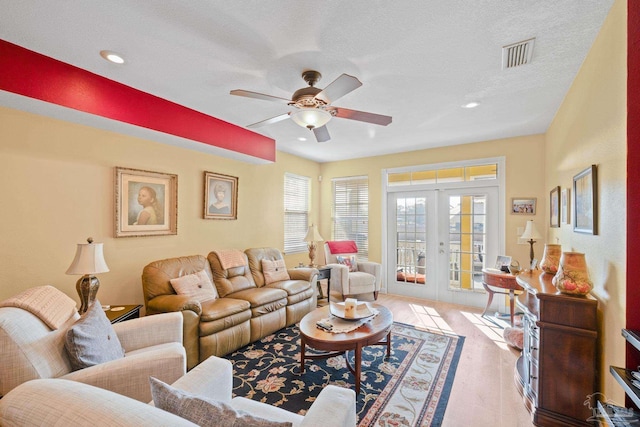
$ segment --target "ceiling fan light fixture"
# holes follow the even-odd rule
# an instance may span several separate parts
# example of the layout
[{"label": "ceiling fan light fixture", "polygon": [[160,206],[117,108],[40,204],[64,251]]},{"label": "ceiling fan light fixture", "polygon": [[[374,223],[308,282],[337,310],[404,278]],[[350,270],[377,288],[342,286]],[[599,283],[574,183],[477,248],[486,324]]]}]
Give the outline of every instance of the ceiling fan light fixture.
[{"label": "ceiling fan light fixture", "polygon": [[328,111],[320,109],[310,108],[301,108],[291,113],[291,119],[297,124],[302,127],[310,129],[318,128],[323,126],[331,119],[332,115]]}]

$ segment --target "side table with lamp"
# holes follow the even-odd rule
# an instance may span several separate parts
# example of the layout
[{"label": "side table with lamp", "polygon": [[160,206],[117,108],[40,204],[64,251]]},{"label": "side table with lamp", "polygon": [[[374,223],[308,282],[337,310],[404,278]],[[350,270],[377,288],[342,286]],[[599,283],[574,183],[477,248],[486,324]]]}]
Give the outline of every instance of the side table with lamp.
[{"label": "side table with lamp", "polygon": [[66,272],[67,275],[83,275],[76,283],[76,289],[80,298],[81,307],[78,311],[82,315],[95,300],[99,287],[99,281],[95,274],[108,272],[109,269],[104,259],[103,252],[103,243],[93,243],[93,238],[89,237],[86,243],[77,244],[75,257],[70,266]]},{"label": "side table with lamp", "polygon": [[[511,274],[505,273],[499,270],[493,269],[483,269],[483,279],[482,284],[488,295],[488,301],[482,316],[484,316],[488,310],[493,300],[493,296],[496,294],[508,294],[510,298],[510,314],[511,326],[514,327],[515,301],[515,291],[523,291],[523,288],[516,281],[516,276]],[[496,291],[492,288],[499,288],[503,291]]]},{"label": "side table with lamp", "polygon": [[309,226],[308,231],[304,239],[304,241],[308,243],[309,253],[310,267],[318,268],[319,273],[317,279],[318,301],[325,298],[323,294],[320,281],[327,279],[327,302],[328,300],[328,295],[330,291],[330,283],[331,269],[321,267],[315,264],[315,259],[317,247],[316,242],[320,242],[325,241],[319,233],[316,226],[313,224]]},{"label": "side table with lamp", "polygon": [[308,231],[303,241],[308,243],[310,264],[309,263],[309,267],[316,267],[315,262],[316,251],[317,247],[316,242],[320,242],[324,240],[320,235],[318,231],[316,226],[313,224],[309,226]]},{"label": "side table with lamp", "polygon": [[[103,243],[94,243],[93,238],[89,237],[86,243],[82,243],[77,245],[76,253],[71,265],[65,273],[69,275],[83,275],[76,283],[76,289],[80,298],[81,305],[78,311],[81,314],[85,313],[90,306],[95,302],[100,283],[95,274],[103,273],[110,271],[104,259],[103,250]],[[140,317],[140,310],[143,305],[123,305],[121,306],[103,306],[106,316],[112,324]]]},{"label": "side table with lamp", "polygon": [[[493,300],[494,294],[504,294],[509,295],[510,305],[510,316],[511,326],[514,327],[515,302],[516,292],[521,293],[524,289],[516,280],[516,275],[520,272],[518,266],[510,265],[509,270],[512,274],[507,273],[496,269],[483,269],[483,280],[482,284],[488,295],[488,301],[482,316],[486,314]],[[528,220],[524,231],[520,238],[526,240],[530,245],[530,265],[533,270],[535,256],[533,246],[535,242],[543,237],[534,224],[533,220]],[[499,288],[502,290],[496,290],[493,288]]]},{"label": "side table with lamp", "polygon": [[115,306],[105,309],[105,313],[111,324],[113,324],[140,317],[140,310],[142,307],[142,305],[123,305],[119,306]]}]

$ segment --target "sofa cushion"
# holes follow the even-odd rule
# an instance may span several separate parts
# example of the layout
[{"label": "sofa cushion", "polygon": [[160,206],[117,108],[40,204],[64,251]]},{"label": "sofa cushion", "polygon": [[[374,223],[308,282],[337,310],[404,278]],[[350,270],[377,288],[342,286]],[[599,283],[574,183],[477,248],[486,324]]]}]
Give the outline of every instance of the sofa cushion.
[{"label": "sofa cushion", "polygon": [[306,292],[308,290],[313,288],[310,282],[305,280],[285,280],[283,281],[275,282],[270,284],[265,287],[269,288],[282,289],[290,296],[295,295]]},{"label": "sofa cushion", "polygon": [[217,292],[209,275],[203,270],[196,273],[186,275],[181,277],[170,279],[170,282],[177,294],[188,296],[202,302],[216,299],[218,296]]},{"label": "sofa cushion", "polygon": [[242,290],[256,287],[246,259],[246,255],[242,254],[244,261],[244,265],[232,267],[227,269],[222,267],[222,263],[216,251],[213,251],[208,254],[208,259],[214,283],[220,297],[223,298],[232,293]]},{"label": "sofa cushion", "polygon": [[273,260],[262,259],[261,262],[262,266],[262,270],[265,280],[265,286],[275,282],[286,280],[291,280],[289,275],[285,263],[283,259]]},{"label": "sofa cushion", "polygon": [[202,312],[200,318],[200,322],[207,322],[225,318],[229,316],[249,310],[251,306],[250,303],[245,300],[232,298],[219,298],[215,300],[211,300],[207,301],[202,304]]},{"label": "sofa cushion", "polygon": [[349,272],[354,272],[358,271],[357,261],[357,257],[354,255],[340,255],[336,256],[337,263],[344,265],[345,265],[349,268]]},{"label": "sofa cushion", "polygon": [[242,300],[249,302],[252,309],[258,307],[274,303],[278,303],[278,306],[286,306],[287,300],[287,294],[284,290],[267,287],[247,289],[231,294],[230,297]]},{"label": "sofa cushion", "polygon": [[98,300],[96,300],[83,315],[70,327],[66,333],[65,348],[68,354],[71,365],[74,370],[82,369],[124,357],[124,351],[118,338],[110,322],[102,309]]},{"label": "sofa cushion", "polygon": [[201,426],[207,426],[236,427],[245,426],[268,427],[292,427],[292,422],[277,422],[254,416],[243,411],[237,411],[229,404],[202,396],[195,395],[175,388],[150,376],[150,382],[154,405],[159,408],[188,420]]}]

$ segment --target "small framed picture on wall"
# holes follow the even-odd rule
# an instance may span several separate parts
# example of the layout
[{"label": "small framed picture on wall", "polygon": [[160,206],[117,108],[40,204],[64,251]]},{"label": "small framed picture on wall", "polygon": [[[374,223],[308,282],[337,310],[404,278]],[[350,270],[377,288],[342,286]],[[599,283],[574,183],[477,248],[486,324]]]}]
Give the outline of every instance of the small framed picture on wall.
[{"label": "small framed picture on wall", "polygon": [[560,228],[560,187],[556,185],[550,192],[550,228]]},{"label": "small framed picture on wall", "polygon": [[592,165],[573,177],[573,228],[575,232],[597,235],[597,226],[598,222],[597,209],[597,170],[596,165]]},{"label": "small framed picture on wall", "polygon": [[512,203],[511,212],[512,214],[525,215],[536,215],[536,204],[537,198],[511,198]]},{"label": "small framed picture on wall", "polygon": [[236,177],[210,172],[204,172],[204,219],[214,219],[237,220],[238,183],[238,178]]},{"label": "small framed picture on wall", "polygon": [[115,237],[133,237],[167,235],[177,235],[177,175],[166,173],[116,167],[115,172],[116,176],[115,195]]},{"label": "small framed picture on wall", "polygon": [[570,224],[570,189],[566,188],[561,191],[560,209],[561,221],[562,224]]}]

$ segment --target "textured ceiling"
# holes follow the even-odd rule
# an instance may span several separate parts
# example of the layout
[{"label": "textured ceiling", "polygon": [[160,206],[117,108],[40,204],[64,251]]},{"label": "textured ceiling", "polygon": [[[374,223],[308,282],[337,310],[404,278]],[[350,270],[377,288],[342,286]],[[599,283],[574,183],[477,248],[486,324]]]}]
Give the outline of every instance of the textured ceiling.
[{"label": "textured ceiling", "polygon": [[[0,0],[0,38],[242,127],[290,111],[288,105],[229,95],[229,90],[244,89],[290,99],[294,91],[307,85],[299,75],[306,69],[316,69],[324,75],[317,86],[323,88],[344,72],[357,77],[364,85],[334,102],[336,106],[393,116],[393,123],[385,127],[335,117],[327,124],[332,141],[317,143],[312,133],[287,119],[255,130],[276,140],[278,150],[321,162],[429,148],[545,132],[583,62],[614,0],[488,0],[333,1],[283,0],[279,1],[149,0],[58,0]],[[193,148],[178,138],[140,134],[139,129],[33,101],[0,92],[0,104]],[[523,66],[502,71],[502,46],[536,37],[532,62]],[[98,53],[105,49],[116,51],[126,57],[126,64],[118,66],[104,61]],[[481,103],[475,110],[460,107],[472,100]]]}]

